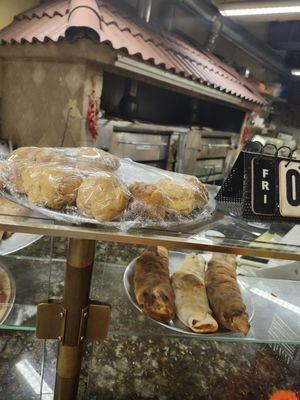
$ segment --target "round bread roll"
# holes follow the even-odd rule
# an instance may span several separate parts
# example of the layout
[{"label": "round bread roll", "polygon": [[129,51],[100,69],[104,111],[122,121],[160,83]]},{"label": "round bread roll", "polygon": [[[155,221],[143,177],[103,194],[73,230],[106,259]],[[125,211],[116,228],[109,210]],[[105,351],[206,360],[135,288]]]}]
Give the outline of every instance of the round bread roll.
[{"label": "round bread roll", "polygon": [[64,165],[71,163],[71,159],[67,157],[64,153],[63,149],[50,148],[44,147],[40,148],[36,147],[20,147],[12,152],[7,160],[11,163],[29,161],[37,163],[58,163]]},{"label": "round bread roll", "polygon": [[191,185],[194,191],[196,208],[197,207],[201,207],[205,205],[208,201],[209,195],[208,191],[205,186],[197,177],[191,176],[186,180],[186,184],[187,184]]},{"label": "round bread roll", "polygon": [[109,153],[97,148],[91,147],[83,147],[78,149],[76,157],[76,165],[78,169],[83,170],[96,170],[113,171],[119,168],[120,164],[119,159],[115,156]]},{"label": "round bread roll", "polygon": [[94,175],[84,178],[79,188],[76,202],[79,209],[86,215],[94,218],[100,222],[112,221],[118,219],[123,213],[129,201],[130,196],[125,186],[121,183],[117,177],[110,173],[106,172],[101,172]]},{"label": "round bread roll", "polygon": [[187,215],[192,212],[196,208],[202,206],[207,202],[207,193],[205,188],[197,178],[191,177],[184,182],[185,183],[180,184],[168,178],[162,179],[157,182],[156,185],[161,192],[164,198],[164,205],[168,211],[175,212],[179,213],[183,215]]},{"label": "round bread roll", "polygon": [[10,155],[8,159],[9,162],[13,162],[23,160],[28,160],[35,161],[36,159],[36,155],[39,151],[40,149],[37,147],[21,147],[17,149],[10,153]]},{"label": "round bread roll", "polygon": [[159,219],[163,219],[165,216],[164,198],[160,190],[154,185],[141,182],[136,182],[128,187],[134,199],[137,199],[131,205],[131,211],[135,214],[139,215],[147,219],[152,219],[156,220]]},{"label": "round bread roll", "polygon": [[28,167],[32,165],[32,162],[24,160],[17,160],[10,163],[11,169],[10,182],[13,187],[18,193],[22,194],[26,193],[25,192],[23,184],[22,174],[25,170]]},{"label": "round bread roll", "polygon": [[10,175],[10,169],[6,161],[0,161],[0,188],[3,189],[6,185],[9,179]]},{"label": "round bread roll", "polygon": [[30,201],[35,204],[55,209],[60,209],[65,206],[74,203],[76,199],[78,189],[82,181],[82,179],[80,175],[74,172],[71,168],[51,166],[44,165],[46,166],[37,165],[28,167],[22,172],[22,178],[24,190]]},{"label": "round bread roll", "polygon": [[35,162],[38,163],[55,163],[63,165],[68,165],[71,163],[71,159],[68,158],[61,149],[49,148],[39,148],[35,155]]}]

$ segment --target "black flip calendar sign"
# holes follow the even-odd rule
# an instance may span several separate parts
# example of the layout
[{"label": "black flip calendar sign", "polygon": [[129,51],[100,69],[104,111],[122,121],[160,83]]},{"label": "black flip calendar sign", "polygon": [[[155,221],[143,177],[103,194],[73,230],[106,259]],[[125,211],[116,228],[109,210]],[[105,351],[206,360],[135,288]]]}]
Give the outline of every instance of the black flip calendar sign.
[{"label": "black flip calendar sign", "polygon": [[254,214],[270,215],[274,215],[276,211],[277,204],[276,199],[276,175],[275,162],[269,158],[256,157],[252,159],[252,166],[251,175],[252,186],[251,190],[252,194],[251,205],[252,203],[252,210]]},{"label": "black flip calendar sign", "polygon": [[246,144],[245,149],[241,152],[234,165],[231,172],[223,184],[216,198],[222,208],[232,214],[243,217],[249,220],[259,220],[300,222],[300,160],[294,158],[291,151],[289,157],[282,157],[278,156],[279,150],[274,147],[274,153],[270,154],[264,146],[260,145],[253,149],[253,142]]},{"label": "black flip calendar sign", "polygon": [[292,162],[281,161],[279,164],[279,198],[280,214],[284,217],[300,217],[300,162]]}]

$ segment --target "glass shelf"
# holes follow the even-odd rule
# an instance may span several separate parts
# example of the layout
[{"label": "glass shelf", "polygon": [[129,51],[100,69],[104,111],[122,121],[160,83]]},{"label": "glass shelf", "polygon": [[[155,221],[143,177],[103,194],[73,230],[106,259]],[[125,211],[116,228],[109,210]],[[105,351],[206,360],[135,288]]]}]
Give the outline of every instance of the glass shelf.
[{"label": "glass shelf", "polygon": [[35,329],[35,321],[37,304],[48,299],[51,266],[50,259],[44,259],[37,257],[22,257],[2,256],[0,259],[0,268],[3,267],[9,272],[11,282],[11,286],[15,288],[15,295],[12,301],[9,305],[10,310],[7,316],[0,326],[0,329],[34,331]]},{"label": "glass shelf", "polygon": [[[112,318],[109,332],[109,336],[152,336],[181,337],[187,339],[192,339],[225,342],[285,344],[300,344],[300,281],[295,281],[280,279],[267,279],[259,277],[240,277],[240,279],[247,288],[254,304],[254,315],[249,333],[246,337],[237,334],[205,336],[185,335],[171,331],[156,324],[134,308],[127,298],[123,285],[123,276],[126,266],[95,261],[91,295],[91,299],[109,303],[112,307]],[[58,299],[62,297],[65,261],[57,259],[43,259],[39,257],[18,256],[17,258],[11,257],[1,257],[0,261],[12,274],[16,287],[16,298],[11,311],[4,324],[0,325],[0,329],[31,331],[35,331],[35,320],[37,304],[49,298]]]},{"label": "glass shelf", "polygon": [[[269,258],[274,258],[300,261],[300,242],[298,238],[300,234],[300,225],[295,225],[282,223],[267,225],[248,223],[244,220],[225,215],[218,211],[212,218],[196,225],[179,226],[175,229],[133,229],[126,232],[103,226],[74,225],[45,218],[15,217],[0,215],[0,229],[18,232],[38,234],[57,237],[66,237],[133,244],[154,245],[163,245],[170,248],[181,248],[198,250],[223,252]],[[294,241],[282,242],[282,238],[294,227],[298,229],[294,235]]]},{"label": "glass shelf", "polygon": [[172,331],[157,324],[135,309],[126,296],[123,285],[123,277],[125,266],[109,264],[104,264],[96,269],[93,276],[92,291],[92,298],[111,304],[112,308],[112,318],[109,332],[110,336],[164,336],[224,342],[236,342],[253,343],[288,344],[295,345],[300,344],[300,281],[279,280],[250,277],[238,277],[247,288],[254,304],[254,315],[251,324],[251,329],[247,336],[232,333],[207,336],[185,335]]}]

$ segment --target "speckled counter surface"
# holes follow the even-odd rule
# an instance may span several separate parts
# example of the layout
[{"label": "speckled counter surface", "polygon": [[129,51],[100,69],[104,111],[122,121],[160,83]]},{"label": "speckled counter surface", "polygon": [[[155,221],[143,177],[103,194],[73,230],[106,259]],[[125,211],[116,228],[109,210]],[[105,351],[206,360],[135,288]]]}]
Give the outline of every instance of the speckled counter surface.
[{"label": "speckled counter surface", "polygon": [[[174,400],[185,399],[198,400],[202,399],[213,400],[265,400],[272,391],[280,388],[300,390],[300,361],[288,364],[280,354],[280,348],[263,345],[208,342],[184,337],[167,337],[168,330],[162,329],[135,310],[125,296],[122,280],[125,265],[142,251],[142,247],[137,247],[107,243],[98,243],[93,279],[91,298],[108,302],[112,305],[112,320],[109,339],[103,344],[86,344],[82,375],[78,399],[105,400],[135,400],[139,399]],[[0,399],[39,399],[41,390],[43,400],[52,400],[55,372],[55,362],[57,346],[54,341],[43,342],[35,339],[34,333],[0,331]],[[17,301],[21,304],[23,299],[31,307],[49,296],[59,298],[62,293],[64,271],[63,267],[67,243],[64,239],[54,239],[53,261],[47,264],[38,259],[49,253],[51,239],[44,239],[18,253],[19,260],[7,256],[1,259],[13,272],[17,285]],[[34,316],[29,315],[26,321],[31,326]],[[24,375],[24,365],[31,373]]]}]

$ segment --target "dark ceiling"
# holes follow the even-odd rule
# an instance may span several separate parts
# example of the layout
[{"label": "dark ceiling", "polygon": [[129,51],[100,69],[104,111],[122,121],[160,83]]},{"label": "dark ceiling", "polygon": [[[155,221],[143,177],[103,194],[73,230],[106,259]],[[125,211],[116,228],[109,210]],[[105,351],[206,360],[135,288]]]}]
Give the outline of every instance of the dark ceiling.
[{"label": "dark ceiling", "polygon": [[281,52],[289,66],[292,68],[300,68],[300,21],[296,21],[272,22],[268,23],[267,35],[266,39],[270,46],[276,50]]},{"label": "dark ceiling", "polygon": [[[288,20],[286,16],[284,21],[263,21],[259,20],[259,17],[252,17],[246,19],[236,18],[232,20],[237,24],[239,24],[248,30],[253,35],[276,51],[286,62],[290,68],[300,68],[300,20]],[[209,0],[216,7],[222,3],[229,3],[234,1],[232,0]],[[235,3],[248,1],[246,0],[234,0]],[[257,1],[258,5],[261,1]],[[278,19],[278,16],[273,17]],[[280,2],[281,4],[285,2]]]}]

